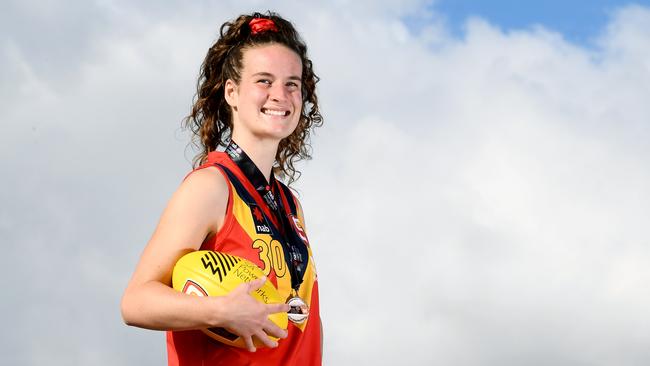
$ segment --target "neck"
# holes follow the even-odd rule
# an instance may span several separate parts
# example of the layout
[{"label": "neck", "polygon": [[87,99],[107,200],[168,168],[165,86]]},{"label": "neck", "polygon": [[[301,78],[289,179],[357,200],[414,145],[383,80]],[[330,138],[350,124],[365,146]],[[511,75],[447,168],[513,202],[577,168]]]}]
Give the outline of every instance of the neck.
[{"label": "neck", "polygon": [[245,152],[264,176],[268,182],[269,182],[278,146],[278,142],[275,141],[263,140],[253,138],[249,138],[233,133],[232,138]]}]

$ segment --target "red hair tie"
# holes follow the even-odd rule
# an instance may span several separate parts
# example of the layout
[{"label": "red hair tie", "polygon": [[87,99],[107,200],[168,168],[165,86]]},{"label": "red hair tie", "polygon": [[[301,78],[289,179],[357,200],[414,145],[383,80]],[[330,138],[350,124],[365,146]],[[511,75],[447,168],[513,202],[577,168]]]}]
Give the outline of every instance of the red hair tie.
[{"label": "red hair tie", "polygon": [[266,31],[272,31],[277,32],[278,30],[273,20],[265,18],[254,18],[249,22],[249,26],[251,30],[251,34],[254,35]]}]

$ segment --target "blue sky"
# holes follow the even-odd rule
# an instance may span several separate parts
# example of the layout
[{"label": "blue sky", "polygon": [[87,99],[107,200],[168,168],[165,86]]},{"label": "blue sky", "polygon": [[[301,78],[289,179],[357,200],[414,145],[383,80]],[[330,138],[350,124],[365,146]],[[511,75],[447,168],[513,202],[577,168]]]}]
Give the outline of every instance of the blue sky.
[{"label": "blue sky", "polygon": [[563,34],[566,39],[579,44],[588,45],[591,39],[600,33],[610,17],[611,12],[615,9],[628,4],[649,5],[650,1],[646,0],[631,1],[611,0],[577,0],[565,1],[557,0],[535,1],[500,0],[483,1],[469,0],[438,0],[432,7],[437,14],[441,14],[446,20],[449,26],[456,35],[462,34],[463,25],[466,19],[471,16],[478,16],[487,20],[505,30],[528,28],[535,24],[539,24]]}]

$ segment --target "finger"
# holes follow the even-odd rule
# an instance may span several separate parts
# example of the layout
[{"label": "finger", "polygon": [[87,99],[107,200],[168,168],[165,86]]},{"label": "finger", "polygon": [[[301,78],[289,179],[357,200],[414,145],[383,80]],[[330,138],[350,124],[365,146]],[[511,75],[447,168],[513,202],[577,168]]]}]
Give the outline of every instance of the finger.
[{"label": "finger", "polygon": [[267,278],[266,276],[263,276],[259,278],[249,282],[248,285],[248,292],[256,291],[258,289],[262,287],[265,282]]},{"label": "finger", "polygon": [[251,336],[245,336],[247,337],[243,337],[246,347],[250,352],[255,352],[256,350],[256,348],[253,341]]},{"label": "finger", "polygon": [[288,336],[288,332],[285,330],[279,327],[274,323],[270,321],[267,320],[267,321],[264,326],[264,331],[269,335],[278,338],[285,338]]},{"label": "finger", "polygon": [[245,282],[238,285],[231,293],[238,292],[243,292],[249,294],[250,294],[250,292],[254,291],[260,288],[266,280],[266,276],[262,276],[261,278],[256,279],[249,282]]},{"label": "finger", "polygon": [[274,348],[278,346],[278,343],[270,338],[269,338],[265,332],[260,330],[259,332],[255,333],[256,338],[258,338],[265,346],[270,348]]},{"label": "finger", "polygon": [[268,304],[266,305],[266,309],[269,314],[287,312],[291,309],[290,305],[281,303],[282,304]]}]

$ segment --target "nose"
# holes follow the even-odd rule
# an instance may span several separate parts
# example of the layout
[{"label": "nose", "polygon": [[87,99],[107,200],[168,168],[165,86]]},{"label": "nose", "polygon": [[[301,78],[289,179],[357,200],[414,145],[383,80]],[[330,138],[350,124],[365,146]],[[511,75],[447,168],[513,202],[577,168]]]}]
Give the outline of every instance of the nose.
[{"label": "nose", "polygon": [[288,93],[286,88],[284,85],[277,83],[273,83],[269,91],[269,96],[272,101],[278,102],[282,102],[288,99],[287,93]]}]

